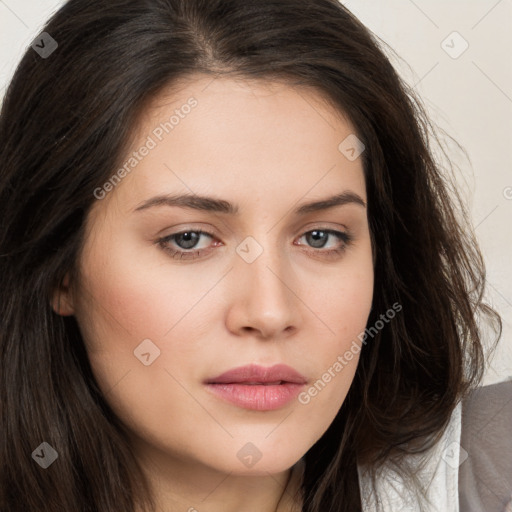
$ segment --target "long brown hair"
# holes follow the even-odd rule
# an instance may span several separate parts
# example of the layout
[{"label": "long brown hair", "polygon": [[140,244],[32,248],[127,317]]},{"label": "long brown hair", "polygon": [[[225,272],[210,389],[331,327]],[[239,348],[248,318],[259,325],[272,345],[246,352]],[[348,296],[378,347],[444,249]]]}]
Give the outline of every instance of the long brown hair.
[{"label": "long brown hair", "polygon": [[[337,0],[69,0],[43,28],[59,45],[46,59],[30,48],[25,53],[5,94],[0,117],[0,264],[0,365],[1,432],[0,441],[0,508],[1,512],[134,511],[136,505],[152,511],[152,500],[141,470],[131,452],[123,425],[110,409],[93,376],[75,318],[55,315],[50,305],[51,292],[77,264],[84,238],[84,221],[95,199],[93,191],[104,184],[116,169],[144,107],[163,88],[192,73],[285,80],[290,84],[311,86],[324,93],[333,106],[348,116],[365,146],[363,158],[371,236],[375,258],[375,284],[373,306],[368,323],[373,326],[391,305],[398,302],[404,309],[363,347],[355,378],[344,403],[330,427],[305,456],[303,512],[360,511],[356,463],[376,466],[390,460],[399,467],[402,456],[410,451],[427,449],[446,424],[457,402],[483,375],[483,347],[478,315],[491,319],[500,338],[501,317],[484,303],[485,267],[465,207],[447,172],[434,158],[430,146],[437,139],[420,101],[396,73],[375,36]],[[30,455],[44,440],[56,450],[59,461],[43,471]]]}]

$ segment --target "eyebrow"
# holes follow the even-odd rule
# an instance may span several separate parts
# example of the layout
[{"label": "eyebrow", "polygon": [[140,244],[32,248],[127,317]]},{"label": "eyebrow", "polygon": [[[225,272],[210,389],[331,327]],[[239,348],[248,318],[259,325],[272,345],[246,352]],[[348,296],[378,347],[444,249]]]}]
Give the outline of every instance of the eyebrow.
[{"label": "eyebrow", "polygon": [[[231,215],[238,215],[240,210],[238,205],[231,203],[227,201],[209,196],[201,196],[193,194],[181,194],[179,195],[159,195],[151,198],[145,201],[133,210],[135,212],[162,206],[188,208],[192,209],[226,214]],[[315,201],[302,204],[293,212],[297,215],[303,215],[308,213],[326,210],[337,206],[341,206],[349,204],[355,204],[366,208],[366,203],[359,195],[352,191],[346,190],[339,194]]]}]

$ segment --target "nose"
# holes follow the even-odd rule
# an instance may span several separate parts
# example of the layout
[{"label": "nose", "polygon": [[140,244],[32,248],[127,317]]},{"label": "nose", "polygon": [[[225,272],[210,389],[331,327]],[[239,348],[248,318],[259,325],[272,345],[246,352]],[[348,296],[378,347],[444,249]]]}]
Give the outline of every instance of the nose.
[{"label": "nose", "polygon": [[231,295],[228,299],[229,308],[227,314],[226,323],[229,330],[239,336],[251,335],[261,339],[277,339],[289,336],[300,327],[303,304],[300,297],[301,290],[289,261],[278,247],[270,247],[269,243],[261,244],[263,251],[254,261],[250,262],[236,254],[233,270],[230,272],[231,286]]}]

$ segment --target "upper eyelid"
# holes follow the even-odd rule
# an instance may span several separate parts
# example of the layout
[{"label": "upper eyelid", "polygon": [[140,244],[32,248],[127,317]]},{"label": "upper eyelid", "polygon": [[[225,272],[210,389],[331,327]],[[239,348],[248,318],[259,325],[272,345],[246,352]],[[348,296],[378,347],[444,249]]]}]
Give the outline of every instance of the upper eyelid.
[{"label": "upper eyelid", "polygon": [[[308,223],[306,227],[302,229],[301,235],[315,230],[335,231],[342,232],[349,234],[352,234],[352,229],[346,225],[338,223],[333,223],[337,226],[331,226],[325,225],[329,223],[315,222],[313,221]],[[167,235],[163,235],[162,238],[165,238],[174,235],[181,234],[185,232],[201,232],[207,235],[212,236],[218,238],[218,237],[215,233],[217,230],[213,228],[195,227],[193,224],[172,232]]]},{"label": "upper eyelid", "polygon": [[[203,234],[213,237],[218,237],[215,233],[207,229],[201,228],[187,227],[173,232],[163,236],[160,238],[166,238],[181,234],[188,232],[191,232]],[[312,231],[318,230],[331,232],[350,233],[351,230],[344,226],[337,228],[326,226],[319,225],[317,226],[313,226],[303,230],[302,229],[301,236]]]},{"label": "upper eyelid", "polygon": [[[169,234],[159,238],[158,241],[172,241],[173,237],[189,232],[199,233],[201,235],[205,235],[213,239],[219,239],[215,234],[205,230],[201,228],[186,228]],[[352,238],[352,233],[345,226],[341,229],[337,229],[328,227],[320,226],[315,226],[302,231],[298,238],[301,238],[306,234],[316,230],[324,231],[333,236],[335,236],[338,234],[345,235]],[[190,251],[198,250],[191,248],[187,250]],[[179,249],[182,251],[188,251],[185,249]]]}]

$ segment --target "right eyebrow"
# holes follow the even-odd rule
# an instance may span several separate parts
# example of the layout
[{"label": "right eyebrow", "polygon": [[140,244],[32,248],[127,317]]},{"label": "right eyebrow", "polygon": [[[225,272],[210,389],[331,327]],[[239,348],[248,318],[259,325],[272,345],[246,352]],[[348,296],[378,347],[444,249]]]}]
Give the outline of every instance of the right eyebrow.
[{"label": "right eyebrow", "polygon": [[[145,201],[132,211],[140,211],[155,207],[166,206],[173,206],[233,215],[238,215],[240,211],[239,206],[226,200],[209,196],[200,196],[192,194],[181,194],[177,195],[159,195],[151,198]],[[312,212],[320,211],[348,204],[356,204],[366,208],[366,203],[357,193],[347,190],[339,194],[322,199],[300,205],[294,212],[295,215],[303,215]]]}]

